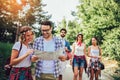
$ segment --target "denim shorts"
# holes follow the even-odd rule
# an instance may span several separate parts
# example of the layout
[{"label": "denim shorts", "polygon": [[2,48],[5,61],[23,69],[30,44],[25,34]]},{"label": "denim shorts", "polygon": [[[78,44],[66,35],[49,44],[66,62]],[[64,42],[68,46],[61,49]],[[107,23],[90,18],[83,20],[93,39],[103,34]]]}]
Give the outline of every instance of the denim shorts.
[{"label": "denim shorts", "polygon": [[74,57],[73,62],[74,67],[85,67],[85,60],[79,58],[77,61]]}]

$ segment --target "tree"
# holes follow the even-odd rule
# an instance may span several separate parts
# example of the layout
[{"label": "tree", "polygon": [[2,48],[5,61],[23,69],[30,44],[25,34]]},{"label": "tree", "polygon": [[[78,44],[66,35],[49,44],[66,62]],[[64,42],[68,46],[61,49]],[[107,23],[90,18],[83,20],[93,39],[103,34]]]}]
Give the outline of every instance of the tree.
[{"label": "tree", "polygon": [[81,29],[79,25],[76,20],[72,21],[66,21],[66,19],[64,17],[63,19],[58,25],[57,30],[56,28],[58,36],[60,34],[60,30],[61,28],[65,28],[67,31],[66,39],[70,42],[71,45],[76,39],[76,35],[81,32]]},{"label": "tree", "polygon": [[59,21],[58,27],[57,25],[56,30],[57,34],[60,34],[60,30],[61,28],[65,28],[66,30],[67,26],[67,22],[65,18],[64,17],[60,23]]},{"label": "tree", "polygon": [[[47,19],[51,18],[50,17],[50,15],[46,16],[41,12],[45,12],[42,10],[42,6],[46,6],[42,4],[41,1],[42,0],[20,0],[20,2],[17,1],[19,0],[0,0],[0,8],[1,6],[0,11],[0,32],[1,30],[0,37],[0,41],[6,41],[4,42],[8,41],[13,42],[15,41],[15,37],[19,36],[18,35],[18,32],[16,36],[14,36],[16,33],[16,31],[19,31],[19,26],[26,25],[33,26],[33,24],[37,23],[39,24],[42,20]],[[12,37],[11,39],[9,38],[8,37],[8,36]],[[9,39],[6,39],[7,38]]]},{"label": "tree", "polygon": [[[118,43],[120,39],[115,37],[120,36],[118,33],[119,33],[120,23],[120,1],[116,0],[80,0],[81,2],[81,4],[77,6],[78,12],[76,13],[78,17],[78,19],[82,19],[82,22],[79,24],[84,27],[82,27],[82,31],[84,34],[85,39],[86,43],[90,44],[90,40],[93,36],[97,36],[99,40],[99,43],[102,47],[103,45],[103,53],[106,55],[110,54],[109,55],[110,57],[114,57],[114,59],[117,59],[118,56],[120,52],[119,52],[118,48],[114,49],[113,47],[109,47],[112,46],[109,44],[114,41],[113,40],[117,42],[115,43],[111,44],[113,45],[114,44],[114,47],[120,46],[120,44],[116,44]],[[114,38],[111,37],[114,36]],[[108,47],[106,47],[107,45]]]}]

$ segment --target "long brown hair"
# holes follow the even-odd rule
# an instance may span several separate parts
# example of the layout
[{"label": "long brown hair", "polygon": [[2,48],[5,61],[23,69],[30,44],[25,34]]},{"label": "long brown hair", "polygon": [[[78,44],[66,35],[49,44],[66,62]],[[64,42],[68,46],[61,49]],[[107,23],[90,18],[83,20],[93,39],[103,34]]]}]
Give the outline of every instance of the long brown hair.
[{"label": "long brown hair", "polygon": [[76,38],[76,41],[78,41],[78,38],[80,34],[82,38],[82,43],[83,41],[83,34],[79,33]]},{"label": "long brown hair", "polygon": [[91,38],[91,41],[90,42],[92,46],[92,38],[96,38],[95,39],[97,42],[96,44],[99,45],[98,43],[99,39],[98,41],[98,38],[95,36]]}]

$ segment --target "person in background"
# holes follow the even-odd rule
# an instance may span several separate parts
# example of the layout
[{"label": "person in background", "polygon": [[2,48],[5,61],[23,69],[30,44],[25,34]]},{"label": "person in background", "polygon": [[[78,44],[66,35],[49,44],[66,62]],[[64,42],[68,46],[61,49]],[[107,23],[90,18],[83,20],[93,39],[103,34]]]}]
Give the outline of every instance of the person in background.
[{"label": "person in background", "polygon": [[[44,21],[42,22],[41,23],[41,30],[42,36],[39,37],[35,39],[34,44],[33,46],[35,50],[36,50],[42,51],[53,52],[62,48],[64,48],[63,44],[61,39],[55,36],[53,36],[52,31],[53,26],[52,28],[52,22],[50,21]],[[36,64],[36,68],[35,72],[36,80],[58,80],[58,79],[60,72],[60,67],[59,63],[60,61],[61,59],[62,61],[66,60],[67,56],[66,58],[65,53],[64,51],[62,56],[59,56],[59,58],[60,60],[47,60],[43,60],[39,59]]]},{"label": "person in background", "polygon": [[[77,36],[76,41],[73,43],[72,48],[73,46],[72,51],[73,57],[71,61],[73,62],[71,62],[72,64],[74,75],[73,80],[82,80],[82,76],[84,68],[85,68],[87,63],[86,62],[86,46],[84,42],[83,44],[83,34],[79,33]],[[79,78],[78,76],[79,74]]]},{"label": "person in background", "polygon": [[20,28],[20,41],[17,42],[13,45],[12,50],[10,64],[11,66],[12,64],[12,68],[10,73],[9,80],[33,80],[31,72],[31,67],[30,69],[32,59],[34,60],[37,58],[33,57],[32,58],[33,48],[32,50],[29,46],[29,43],[33,41],[34,37],[34,32],[33,32],[31,27],[27,26],[24,26]]},{"label": "person in background", "polygon": [[92,45],[88,47],[88,57],[90,57],[91,58],[89,64],[90,64],[89,69],[90,67],[90,80],[93,80],[95,76],[95,80],[98,80],[98,75],[100,74],[101,68],[100,70],[101,64],[98,62],[101,60],[101,56],[102,54],[101,49],[98,45],[98,41],[96,37],[93,37],[91,40]]},{"label": "person in background", "polygon": [[[60,37],[62,38],[64,47],[65,49],[65,51],[67,54],[72,54],[70,53],[71,51],[71,50],[69,42],[66,40],[65,39],[66,33],[67,35],[67,30],[64,28],[63,27],[60,31]],[[61,68],[59,78],[59,80],[62,80],[62,77],[66,67],[66,62],[61,61],[60,63],[61,67],[60,65]],[[69,55],[68,57],[67,55],[67,60],[70,59]]]},{"label": "person in background", "polygon": [[60,36],[63,40],[63,44],[65,47],[65,51],[70,52],[71,52],[70,43],[65,39],[66,33],[67,35],[67,30],[64,28],[63,27],[60,31]]}]

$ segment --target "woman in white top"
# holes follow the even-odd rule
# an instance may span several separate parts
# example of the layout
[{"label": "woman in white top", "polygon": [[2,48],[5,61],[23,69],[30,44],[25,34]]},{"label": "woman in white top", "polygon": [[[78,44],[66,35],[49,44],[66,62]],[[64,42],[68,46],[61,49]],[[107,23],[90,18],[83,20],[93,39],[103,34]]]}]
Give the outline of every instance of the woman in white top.
[{"label": "woman in white top", "polygon": [[96,37],[93,37],[91,41],[92,45],[88,47],[88,55],[91,59],[90,60],[90,80],[93,80],[95,76],[95,80],[98,80],[98,76],[100,73],[100,68],[101,66],[99,62],[101,58],[101,54],[102,56],[101,52],[101,48],[96,44],[98,44],[97,40],[98,41]]},{"label": "woman in white top", "polygon": [[30,68],[31,64],[31,60],[35,60],[35,58],[33,55],[32,57],[33,49],[30,48],[29,44],[32,40],[33,42],[34,34],[31,27],[26,26],[22,26],[24,27],[21,27],[20,32],[20,37],[21,41],[17,42],[13,45],[10,64],[11,65],[13,66],[11,70],[9,80],[33,80],[31,73],[31,69]]},{"label": "woman in white top", "polygon": [[[83,42],[83,35],[82,34],[78,34],[75,42],[74,41],[72,48],[73,46],[72,52],[73,56],[72,60],[72,64],[74,73],[74,77],[73,80],[82,80],[83,69],[84,69],[86,62],[86,57],[85,59],[86,53],[86,46]],[[79,79],[77,79],[77,78],[79,74]]]}]

